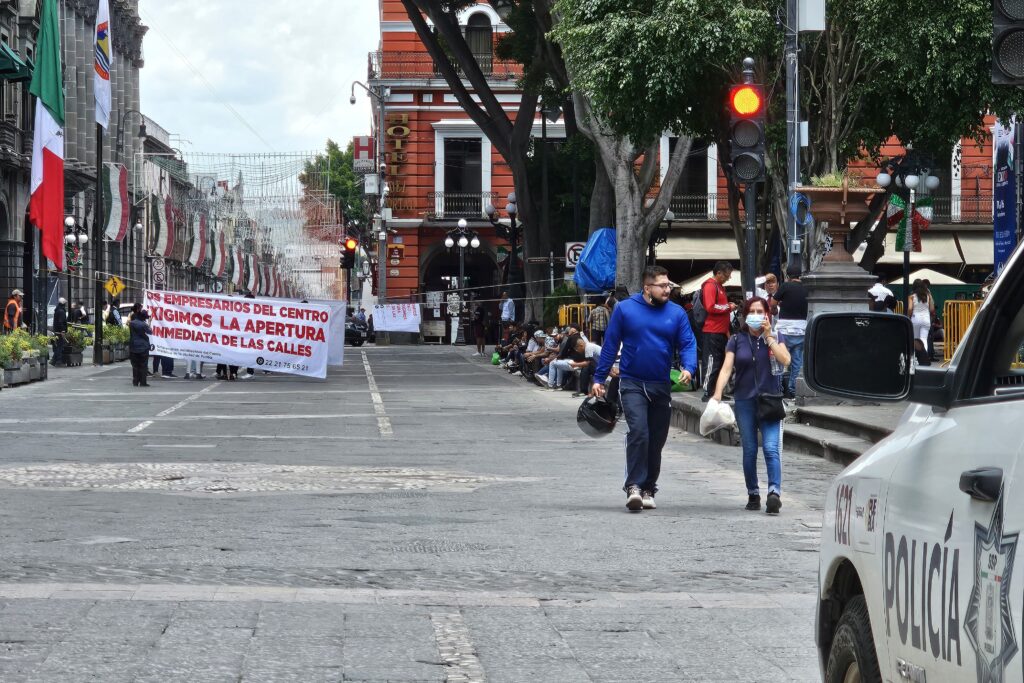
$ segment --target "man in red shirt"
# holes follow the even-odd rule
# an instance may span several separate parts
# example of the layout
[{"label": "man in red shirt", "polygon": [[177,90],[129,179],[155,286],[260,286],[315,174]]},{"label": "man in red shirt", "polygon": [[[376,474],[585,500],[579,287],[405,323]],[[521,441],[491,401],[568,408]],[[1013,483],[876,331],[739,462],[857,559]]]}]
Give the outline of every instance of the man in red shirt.
[{"label": "man in red shirt", "polygon": [[704,282],[701,287],[701,296],[702,304],[707,314],[702,333],[702,351],[704,386],[703,402],[707,402],[715,390],[721,366],[724,360],[729,333],[731,315],[736,305],[729,302],[724,287],[733,272],[733,267],[729,262],[719,261],[714,265],[713,276]]}]

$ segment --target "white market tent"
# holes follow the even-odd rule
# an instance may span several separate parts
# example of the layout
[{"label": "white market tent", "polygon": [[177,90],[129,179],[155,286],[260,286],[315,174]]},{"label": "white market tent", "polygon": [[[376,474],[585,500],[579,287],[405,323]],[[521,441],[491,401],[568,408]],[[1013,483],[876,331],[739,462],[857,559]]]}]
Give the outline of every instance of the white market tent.
[{"label": "white market tent", "polygon": [[[688,294],[695,291],[708,279],[713,276],[713,271],[708,271],[707,273],[687,280],[679,285],[682,294]],[[732,272],[729,280],[725,283],[725,287],[741,287],[741,275],[738,269]]]},{"label": "white market tent", "polygon": [[[929,280],[931,285],[962,285],[967,284],[960,280],[931,269],[924,268],[913,272],[908,276],[911,283],[918,279],[925,280]],[[903,277],[901,276],[888,283],[892,285],[903,285]]]}]

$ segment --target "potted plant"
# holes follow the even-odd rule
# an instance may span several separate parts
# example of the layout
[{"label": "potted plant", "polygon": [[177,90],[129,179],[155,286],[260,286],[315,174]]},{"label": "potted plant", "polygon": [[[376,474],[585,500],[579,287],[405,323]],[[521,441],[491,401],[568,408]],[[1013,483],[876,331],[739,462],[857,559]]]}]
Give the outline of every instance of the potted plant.
[{"label": "potted plant", "polygon": [[67,366],[81,366],[83,359],[83,353],[85,346],[85,336],[81,330],[74,328],[70,328],[65,334],[65,347],[64,360]]},{"label": "potted plant", "polygon": [[884,192],[882,188],[874,186],[859,186],[859,180],[852,178],[844,171],[813,177],[810,185],[800,185],[795,188],[795,192],[802,194],[810,200],[809,211],[815,221],[828,223],[828,233],[832,236],[833,248],[825,258],[826,261],[851,261],[852,257],[844,247],[846,234],[850,230],[851,225],[867,218],[870,212],[869,201],[874,194]]},{"label": "potted plant", "polygon": [[0,356],[4,361],[3,371],[5,384],[10,385],[20,384],[29,381],[28,365],[22,363],[23,353],[21,345],[15,333],[0,338]]}]

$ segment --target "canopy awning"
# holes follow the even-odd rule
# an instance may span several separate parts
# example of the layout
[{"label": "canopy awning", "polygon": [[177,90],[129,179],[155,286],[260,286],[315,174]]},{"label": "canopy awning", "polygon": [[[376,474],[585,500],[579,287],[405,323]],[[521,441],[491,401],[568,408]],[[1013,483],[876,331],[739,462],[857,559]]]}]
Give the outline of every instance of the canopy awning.
[{"label": "canopy awning", "polygon": [[[713,272],[709,271],[701,275],[691,278],[679,284],[680,291],[684,294],[691,293],[695,291],[706,281],[713,276]],[[732,272],[729,280],[725,283],[724,287],[741,287],[741,275],[738,269]]]},{"label": "canopy awning", "polygon": [[703,233],[684,230],[670,233],[667,242],[656,247],[657,261],[707,260],[705,261],[734,260],[739,259],[739,254],[736,241],[731,232],[722,231],[720,235]]},{"label": "canopy awning", "polygon": [[[962,285],[967,284],[960,280],[934,270],[925,268],[917,270],[909,274],[909,278],[910,282],[920,279],[929,281],[931,285]],[[903,277],[901,276],[888,283],[894,285],[903,285]]]},{"label": "canopy awning", "polygon": [[32,69],[14,50],[5,43],[0,42],[0,80],[6,80],[14,82],[27,81],[31,79],[32,75]]}]

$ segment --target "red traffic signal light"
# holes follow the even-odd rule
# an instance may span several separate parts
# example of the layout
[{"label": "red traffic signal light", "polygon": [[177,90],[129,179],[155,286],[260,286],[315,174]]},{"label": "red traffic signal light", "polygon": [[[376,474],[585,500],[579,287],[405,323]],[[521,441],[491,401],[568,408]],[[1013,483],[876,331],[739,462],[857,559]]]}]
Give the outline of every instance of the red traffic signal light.
[{"label": "red traffic signal light", "polygon": [[761,115],[764,109],[764,95],[763,90],[759,85],[744,84],[732,87],[729,100],[731,110],[736,117],[751,118]]},{"label": "red traffic signal light", "polygon": [[359,244],[355,238],[350,237],[344,240],[343,246],[346,251],[354,252]]}]

